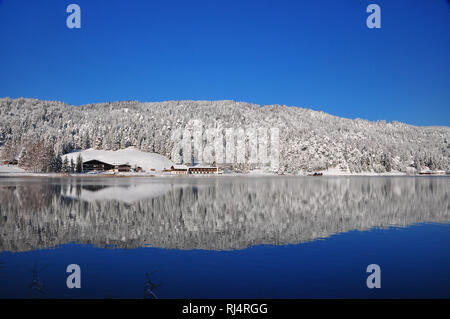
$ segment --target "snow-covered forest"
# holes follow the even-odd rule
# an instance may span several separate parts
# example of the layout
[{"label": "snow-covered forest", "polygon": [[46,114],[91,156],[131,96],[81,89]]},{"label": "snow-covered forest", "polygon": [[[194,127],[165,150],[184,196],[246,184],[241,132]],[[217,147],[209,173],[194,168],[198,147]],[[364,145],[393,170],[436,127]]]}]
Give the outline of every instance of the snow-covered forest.
[{"label": "snow-covered forest", "polygon": [[[396,122],[388,123],[384,121],[372,122],[360,119],[351,120],[304,108],[275,105],[264,106],[234,101],[173,101],[149,103],[129,101],[72,106],[60,102],[23,98],[16,99],[2,98],[0,102],[0,138],[1,156],[3,160],[17,159],[20,166],[35,171],[47,171],[58,170],[61,165],[60,156],[74,150],[92,148],[106,150],[116,150],[132,146],[144,151],[159,153],[171,159],[173,144],[171,137],[175,129],[188,127],[193,119],[200,120],[206,128],[279,128],[280,132],[280,173],[294,173],[335,168],[351,172],[373,172],[406,171],[415,169],[450,170],[450,127],[418,127]],[[249,169],[246,165],[235,165],[241,170]],[[45,161],[45,165],[38,162]],[[34,156],[31,160],[30,153]]]},{"label": "snow-covered forest", "polygon": [[[0,186],[0,202],[4,204],[0,213],[0,251],[23,251],[53,247],[72,242],[109,247],[132,248],[149,246],[173,249],[200,249],[229,250],[264,244],[272,245],[301,243],[356,229],[362,231],[371,229],[431,222],[442,223],[450,220],[450,212],[448,204],[449,182],[444,178],[359,178],[337,179],[306,178],[301,180],[287,177],[264,179],[238,178],[232,181],[201,179],[188,183],[173,185],[171,180],[135,184],[122,181],[122,185],[117,185],[117,181],[107,181],[103,184],[87,180],[70,180],[66,183],[13,183]],[[127,194],[135,193],[136,187],[144,189],[125,202],[115,195],[129,188],[133,189]],[[91,193],[106,192],[110,199],[100,195],[92,199],[82,195],[84,190]]]}]

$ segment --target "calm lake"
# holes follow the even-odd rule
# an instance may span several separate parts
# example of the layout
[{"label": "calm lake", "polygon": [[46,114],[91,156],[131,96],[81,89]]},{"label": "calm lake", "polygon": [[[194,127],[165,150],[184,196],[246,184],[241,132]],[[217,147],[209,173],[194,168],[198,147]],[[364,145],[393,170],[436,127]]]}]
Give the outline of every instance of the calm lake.
[{"label": "calm lake", "polygon": [[[64,178],[0,177],[0,297],[61,298],[313,298],[319,297],[382,298],[450,297],[450,177],[239,177],[219,176],[213,177],[122,178]],[[81,268],[81,288],[68,289],[66,267],[75,263]],[[381,288],[368,289],[366,267],[377,263],[381,269]]]}]

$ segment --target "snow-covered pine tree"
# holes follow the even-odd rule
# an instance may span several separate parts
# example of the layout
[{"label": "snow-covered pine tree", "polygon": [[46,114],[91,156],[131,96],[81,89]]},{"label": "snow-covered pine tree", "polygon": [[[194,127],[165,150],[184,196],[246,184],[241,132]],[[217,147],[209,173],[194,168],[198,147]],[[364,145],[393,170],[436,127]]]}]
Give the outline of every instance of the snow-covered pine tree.
[{"label": "snow-covered pine tree", "polygon": [[64,157],[64,160],[62,164],[61,172],[66,173],[70,173],[71,170],[69,162],[67,157],[68,156]]},{"label": "snow-covered pine tree", "polygon": [[79,154],[76,161],[76,172],[78,173],[82,173],[83,171],[83,160],[81,154]]},{"label": "snow-covered pine tree", "polygon": [[75,165],[73,159],[74,158],[71,158],[70,163],[70,173],[74,173],[75,171]]},{"label": "snow-covered pine tree", "polygon": [[62,158],[60,154],[56,155],[53,155],[51,161],[49,169],[50,172],[54,172],[58,173],[61,172],[62,168]]}]

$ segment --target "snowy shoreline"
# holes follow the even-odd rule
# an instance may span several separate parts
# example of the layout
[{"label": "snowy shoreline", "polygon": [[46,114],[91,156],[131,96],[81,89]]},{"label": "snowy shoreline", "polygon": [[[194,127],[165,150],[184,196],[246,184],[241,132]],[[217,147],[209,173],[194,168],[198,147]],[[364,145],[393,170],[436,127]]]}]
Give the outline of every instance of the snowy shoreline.
[{"label": "snowy shoreline", "polygon": [[403,177],[422,177],[439,176],[450,177],[449,173],[441,174],[409,174],[401,172],[378,173],[370,172],[353,173],[345,172],[323,172],[323,176],[313,176],[305,174],[278,174],[266,172],[231,173],[217,174],[211,174],[199,175],[195,174],[191,175],[175,175],[161,172],[143,173],[120,173],[116,174],[106,173],[98,173],[94,174],[90,173],[72,174],[50,173],[39,173],[27,172],[19,169],[7,171],[0,166],[0,177],[29,177],[68,178],[132,178],[139,177],[180,178],[206,178],[229,177],[312,177],[316,178],[321,177]]}]

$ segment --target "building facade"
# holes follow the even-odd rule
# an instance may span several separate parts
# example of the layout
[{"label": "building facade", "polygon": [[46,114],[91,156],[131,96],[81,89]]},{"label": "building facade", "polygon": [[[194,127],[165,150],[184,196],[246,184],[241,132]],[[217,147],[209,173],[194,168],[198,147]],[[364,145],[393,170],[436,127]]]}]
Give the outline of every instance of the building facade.
[{"label": "building facade", "polygon": [[115,166],[104,162],[103,162],[96,160],[92,160],[84,162],[83,163],[83,170],[84,172],[97,171],[105,171],[112,170],[114,167]]}]

